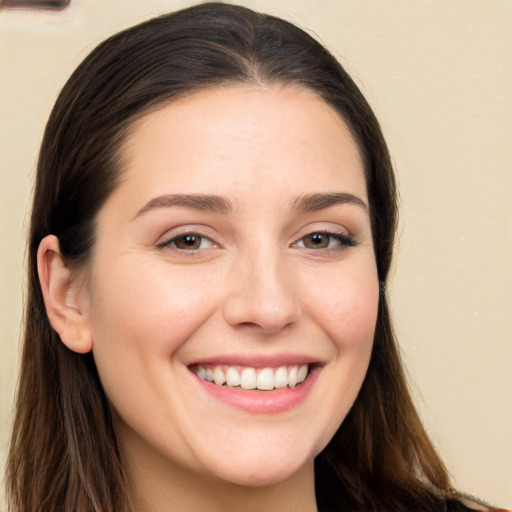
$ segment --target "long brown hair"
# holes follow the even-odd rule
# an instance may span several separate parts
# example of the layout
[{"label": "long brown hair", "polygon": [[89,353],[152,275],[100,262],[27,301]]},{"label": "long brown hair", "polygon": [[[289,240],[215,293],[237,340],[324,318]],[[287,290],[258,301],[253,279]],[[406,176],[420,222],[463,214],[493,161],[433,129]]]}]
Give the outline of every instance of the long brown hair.
[{"label": "long brown hair", "polygon": [[338,510],[344,506],[352,510],[421,510],[450,491],[447,474],[420,422],[408,390],[388,312],[386,286],[391,261],[397,218],[396,186],[388,151],[376,118],[356,85],[335,58],[319,43],[297,27],[285,21],[238,6],[208,3],[156,18],[115,35],[98,46],[75,71],[63,89],[49,118],[39,156],[29,239],[28,284],[23,351],[16,412],[7,469],[8,498],[12,511],[129,512],[129,500],[110,410],[98,377],[92,354],[79,354],[66,349],[47,319],[37,276],[36,255],[39,243],[48,233],[58,236],[61,250],[70,265],[86,266],[94,243],[96,215],[116,186],[122,173],[121,148],[133,121],[158,106],[201,89],[236,84],[274,84],[298,86],[313,92],[334,108],[348,124],[357,143],[364,165],[376,259],[381,291],[377,327],[369,370],[354,406],[326,449],[316,459],[317,499],[321,510]]}]

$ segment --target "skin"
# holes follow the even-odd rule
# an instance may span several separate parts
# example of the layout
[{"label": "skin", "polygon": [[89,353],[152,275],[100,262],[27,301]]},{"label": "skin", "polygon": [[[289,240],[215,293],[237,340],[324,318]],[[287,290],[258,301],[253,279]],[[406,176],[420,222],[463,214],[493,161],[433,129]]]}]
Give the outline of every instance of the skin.
[{"label": "skin", "polygon": [[[370,358],[378,305],[378,285],[363,169],[357,148],[345,123],[333,109],[308,91],[289,87],[234,87],[203,91],[154,111],[136,122],[123,148],[123,180],[98,214],[94,253],[84,280],[63,266],[56,237],[47,237],[41,244],[38,259],[43,292],[50,320],[66,345],[77,352],[93,351],[100,377],[115,414],[121,450],[137,511],[192,510],[315,510],[313,458],[326,446],[352,406],[364,378]],[[189,367],[193,362],[229,356],[304,357],[319,363],[316,380],[304,400],[288,410],[267,414],[244,411],[206,393]],[[214,211],[150,201],[168,194],[201,194],[221,196],[231,202],[231,211]],[[294,210],[297,198],[311,194],[350,193],[356,200],[310,211]],[[188,232],[203,236],[198,249],[181,249],[179,237]],[[327,247],[314,245],[305,237],[313,233],[326,233]],[[353,240],[353,245],[340,242],[338,235]]]}]

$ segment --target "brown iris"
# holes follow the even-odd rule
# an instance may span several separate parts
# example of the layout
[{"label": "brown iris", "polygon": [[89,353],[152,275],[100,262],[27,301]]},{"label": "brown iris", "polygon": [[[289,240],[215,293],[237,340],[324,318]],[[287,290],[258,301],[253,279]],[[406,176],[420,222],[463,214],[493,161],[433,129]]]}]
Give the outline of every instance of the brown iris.
[{"label": "brown iris", "polygon": [[331,235],[324,233],[312,233],[303,238],[305,248],[316,249],[322,249],[328,247],[330,241]]},{"label": "brown iris", "polygon": [[176,237],[173,241],[176,248],[184,250],[194,250],[199,249],[202,239],[203,238],[199,235],[190,234],[186,234],[181,236]]}]

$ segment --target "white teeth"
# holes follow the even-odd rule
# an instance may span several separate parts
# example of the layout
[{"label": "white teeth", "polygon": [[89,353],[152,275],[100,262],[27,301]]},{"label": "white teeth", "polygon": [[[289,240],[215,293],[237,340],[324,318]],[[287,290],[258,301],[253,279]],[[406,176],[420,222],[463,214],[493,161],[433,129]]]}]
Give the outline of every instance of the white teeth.
[{"label": "white teeth", "polygon": [[244,368],[231,366],[218,365],[214,367],[195,366],[194,370],[197,376],[202,379],[220,386],[226,385],[229,387],[240,387],[246,390],[256,390],[254,389],[269,391],[275,389],[281,389],[287,387],[293,388],[300,384],[307,378],[309,371],[309,364],[284,366],[276,368],[269,367],[258,369],[247,367]]},{"label": "white teeth", "polygon": [[224,384],[226,380],[223,370],[218,366],[214,368],[213,375],[215,384],[220,386]]},{"label": "white teeth", "polygon": [[296,386],[297,382],[297,367],[293,365],[288,373],[288,383],[289,387],[293,388]]},{"label": "white teeth", "polygon": [[234,368],[230,366],[227,370],[226,375],[226,380],[227,386],[231,387],[235,387],[240,385],[241,381],[240,375],[238,371]]},{"label": "white teeth", "polygon": [[265,368],[260,371],[257,377],[257,388],[261,390],[270,390],[274,389],[274,371],[270,368]]},{"label": "white teeth", "polygon": [[245,368],[241,374],[241,382],[240,384],[243,389],[250,390],[256,389],[257,385],[256,373],[254,368]]},{"label": "white teeth", "polygon": [[275,373],[274,380],[274,387],[277,389],[283,388],[287,386],[288,384],[288,375],[287,368],[283,366],[277,369]]},{"label": "white teeth", "polygon": [[206,380],[206,370],[204,367],[200,366],[198,366],[195,371],[196,373],[201,379]]},{"label": "white teeth", "polygon": [[305,379],[307,377],[308,371],[308,365],[304,364],[306,365],[301,365],[297,373],[297,383],[302,383]]}]

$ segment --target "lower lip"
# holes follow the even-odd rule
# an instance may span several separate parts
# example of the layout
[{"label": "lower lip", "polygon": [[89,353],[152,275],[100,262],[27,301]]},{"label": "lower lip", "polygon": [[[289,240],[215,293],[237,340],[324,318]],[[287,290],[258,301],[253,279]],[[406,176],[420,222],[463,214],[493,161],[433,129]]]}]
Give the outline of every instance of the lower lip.
[{"label": "lower lip", "polygon": [[315,383],[320,370],[318,367],[312,370],[305,381],[301,384],[294,388],[289,388],[270,391],[261,391],[243,390],[239,388],[233,388],[226,386],[219,386],[204,380],[194,374],[195,378],[202,387],[210,396],[246,411],[257,414],[273,414],[289,410],[299,405],[305,400]]}]

